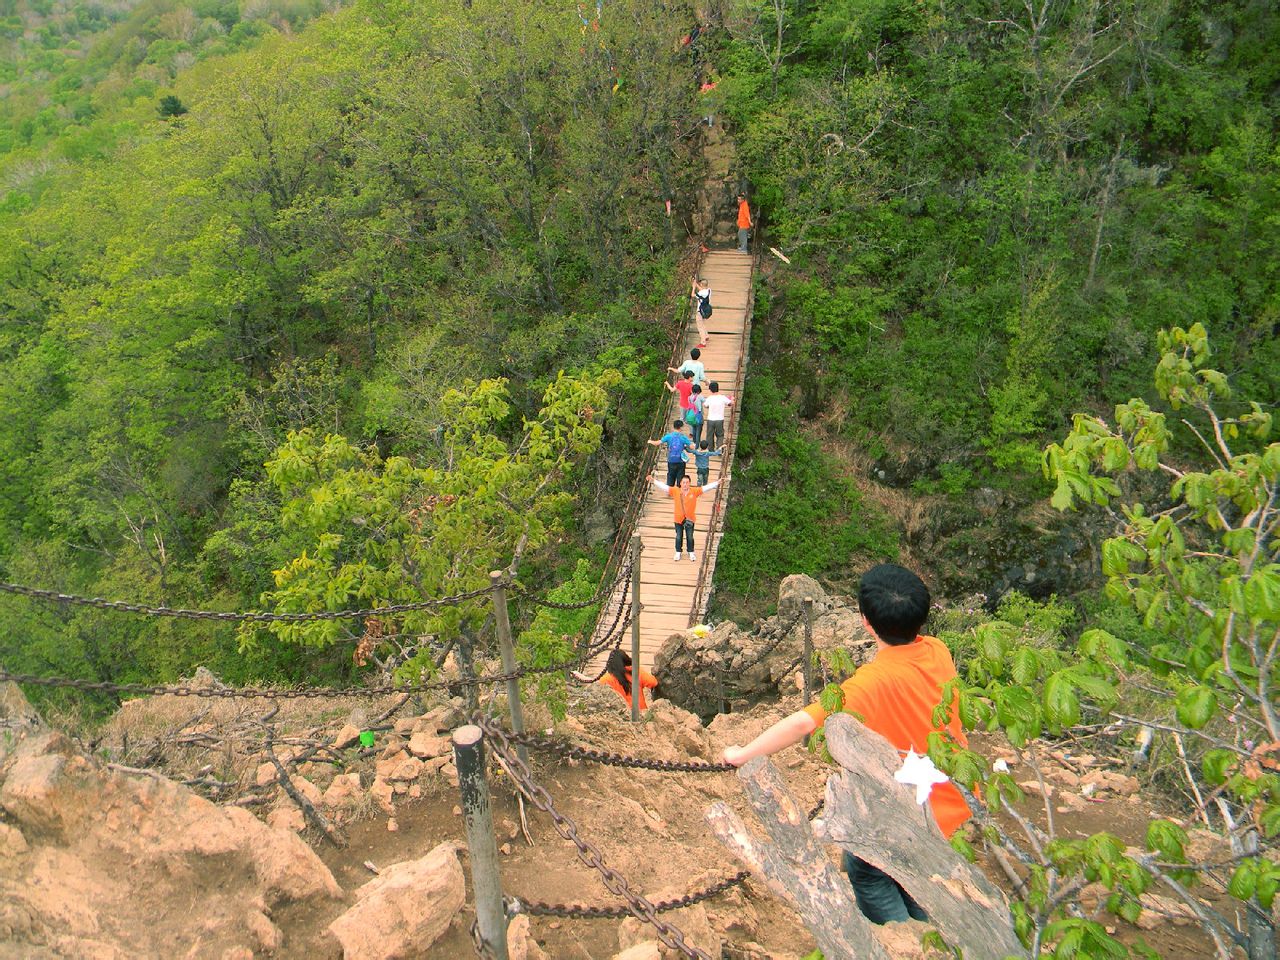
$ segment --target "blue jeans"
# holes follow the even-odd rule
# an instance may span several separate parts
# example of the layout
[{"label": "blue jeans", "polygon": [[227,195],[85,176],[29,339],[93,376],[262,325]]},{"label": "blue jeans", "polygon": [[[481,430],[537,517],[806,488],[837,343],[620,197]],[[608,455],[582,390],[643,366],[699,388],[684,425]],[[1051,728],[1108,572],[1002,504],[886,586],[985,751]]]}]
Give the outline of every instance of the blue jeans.
[{"label": "blue jeans", "polygon": [[686,520],[674,523],[675,535],[675,550],[679,553],[682,549],[682,534],[687,540],[687,550],[692,553],[694,550],[694,522]]},{"label": "blue jeans", "polygon": [[842,868],[850,879],[859,909],[870,922],[880,925],[889,922],[898,922],[912,919],[924,921],[928,919],[928,915],[892,877],[865,861],[844,852],[842,856]]}]

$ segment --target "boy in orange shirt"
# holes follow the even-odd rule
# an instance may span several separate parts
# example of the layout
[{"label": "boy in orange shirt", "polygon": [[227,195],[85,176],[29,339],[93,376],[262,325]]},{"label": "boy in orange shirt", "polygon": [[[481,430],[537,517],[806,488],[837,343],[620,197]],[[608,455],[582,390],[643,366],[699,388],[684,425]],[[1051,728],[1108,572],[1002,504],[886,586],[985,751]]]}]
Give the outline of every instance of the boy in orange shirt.
[{"label": "boy in orange shirt", "polygon": [[[897,565],[882,564],[867,572],[860,581],[859,602],[864,624],[879,641],[876,656],[841,684],[845,711],[858,715],[867,727],[885,737],[900,752],[926,753],[928,734],[934,731],[932,712],[941,700],[941,687],[957,674],[948,648],[938,639],[918,634],[930,610],[930,592],[917,575]],[[860,910],[873,923],[928,918],[924,911],[892,877],[864,861],[845,852],[842,864],[852,883]],[[730,746],[724,750],[724,760],[736,766],[791,745],[821,727],[828,714],[816,702],[773,725],[746,746]],[[947,782],[934,785],[928,801],[942,833],[948,837],[972,814],[954,784]],[[968,745],[955,710],[945,730],[960,745]]]},{"label": "boy in orange shirt", "polygon": [[744,195],[740,193],[737,197],[738,207],[737,221],[738,233],[738,252],[748,252],[748,244],[752,222],[749,206]]},{"label": "boy in orange shirt", "polygon": [[674,503],[675,550],[674,561],[681,561],[682,538],[687,538],[688,559],[694,563],[697,559],[693,542],[697,499],[705,492],[709,492],[717,488],[721,482],[729,480],[727,476],[704,486],[692,486],[689,477],[685,476],[679,481],[679,487],[674,487],[655,479],[653,482],[655,487],[672,498]]}]

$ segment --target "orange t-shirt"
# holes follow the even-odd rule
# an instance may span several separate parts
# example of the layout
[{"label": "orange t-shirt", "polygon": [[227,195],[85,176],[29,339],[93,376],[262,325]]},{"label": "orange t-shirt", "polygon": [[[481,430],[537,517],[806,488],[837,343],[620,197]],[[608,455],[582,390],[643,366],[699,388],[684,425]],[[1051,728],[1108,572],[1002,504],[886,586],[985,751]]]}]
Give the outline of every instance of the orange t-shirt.
[{"label": "orange t-shirt", "polygon": [[[619,694],[626,702],[629,711],[632,705],[632,696],[625,692],[621,683],[611,674],[606,672],[598,682],[609,687]],[[647,709],[647,705],[643,690],[655,688],[658,684],[657,678],[643,669],[640,672],[640,698],[639,705],[641,710]],[[632,676],[632,668],[627,666],[626,670],[629,681]]]},{"label": "orange t-shirt", "polygon": [[687,491],[683,491],[677,486],[670,487],[669,496],[674,500],[674,523],[681,523],[685,521],[696,522],[696,502],[703,492],[703,487],[691,485]]},{"label": "orange t-shirt", "polygon": [[[861,667],[841,685],[844,696],[844,711],[859,715],[868,728],[882,735],[901,753],[911,749],[920,754],[926,753],[928,734],[938,729],[932,722],[932,712],[940,702],[942,685],[957,675],[949,650],[939,639],[921,635],[913,643],[897,646],[882,646],[873,660]],[[929,798],[931,808],[944,836],[949,837],[972,814],[953,782],[934,785]],[[955,709],[946,730],[960,745],[968,745]],[[818,702],[804,709],[820,727],[828,715]]]},{"label": "orange t-shirt", "polygon": [[748,202],[744,200],[739,202],[737,222],[737,226],[741,229],[749,229],[752,225]]}]

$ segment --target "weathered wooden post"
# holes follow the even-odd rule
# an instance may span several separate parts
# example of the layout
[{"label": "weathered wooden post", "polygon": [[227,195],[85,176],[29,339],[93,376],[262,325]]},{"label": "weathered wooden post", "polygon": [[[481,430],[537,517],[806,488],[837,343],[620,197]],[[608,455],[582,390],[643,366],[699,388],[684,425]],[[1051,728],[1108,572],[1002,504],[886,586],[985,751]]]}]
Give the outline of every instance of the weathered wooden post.
[{"label": "weathered wooden post", "polygon": [[[504,575],[503,571],[491,571],[490,575],[492,587],[496,630],[500,648],[503,672],[509,674],[515,672],[517,668],[509,617]],[[518,678],[508,678],[506,683],[512,732],[518,735],[524,732],[523,712]],[[522,760],[527,761],[527,748],[518,744],[517,751]]]},{"label": "weathered wooden post", "polygon": [[804,624],[803,659],[803,692],[805,704],[812,703],[814,695],[813,658],[813,640],[812,636],[813,618],[813,606],[814,600],[812,596],[805,596],[803,600]]},{"label": "weathered wooden post", "polygon": [[632,588],[632,641],[631,645],[632,673],[631,689],[632,701],[632,722],[640,722],[639,706],[641,691],[640,682],[640,618],[642,609],[641,598],[641,563],[642,537],[638,533],[633,535],[631,542]]},{"label": "weathered wooden post", "polygon": [[485,771],[483,733],[480,727],[468,724],[455,729],[452,736],[455,765],[458,772],[461,804],[467,841],[478,932],[481,940],[495,960],[508,960],[506,929],[507,924],[498,869],[498,853],[494,834],[489,793]]}]

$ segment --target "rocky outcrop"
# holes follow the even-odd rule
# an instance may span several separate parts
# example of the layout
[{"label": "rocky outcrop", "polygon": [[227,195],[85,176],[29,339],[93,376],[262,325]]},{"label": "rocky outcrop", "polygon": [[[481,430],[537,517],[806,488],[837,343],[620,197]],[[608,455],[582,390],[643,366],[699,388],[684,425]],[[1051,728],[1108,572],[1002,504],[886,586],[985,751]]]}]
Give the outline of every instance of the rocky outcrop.
[{"label": "rocky outcrop", "polygon": [[356,904],[330,924],[329,930],[342,946],[344,960],[390,960],[419,955],[445,933],[465,902],[464,878],[454,843],[442,843],[421,859],[394,864],[356,891]]},{"label": "rocky outcrop", "polygon": [[[0,942],[16,956],[72,956],[113,957],[184,955],[200,946],[199,956],[263,949],[280,939],[269,919],[270,910],[287,902],[332,899],[342,894],[330,871],[298,836],[266,826],[243,808],[218,806],[158,774],[118,769],[81,753],[70,739],[41,725],[16,686],[0,692],[0,723],[7,728],[0,760],[0,849]],[[170,916],[139,918],[130,907],[131,899],[144,893],[147,901],[187,905]]]},{"label": "rocky outcrop", "polygon": [[802,574],[786,578],[779,587],[778,614],[759,623],[751,633],[730,622],[717,625],[702,637],[690,630],[671,636],[655,657],[654,672],[661,680],[663,694],[676,704],[707,720],[719,712],[722,703],[735,711],[794,691],[791,681],[799,669],[804,639],[803,600],[807,595],[814,599],[812,635],[815,651],[844,647],[857,665],[869,659],[874,650],[874,640],[864,631],[857,608],[844,598],[828,595],[816,581]]}]

